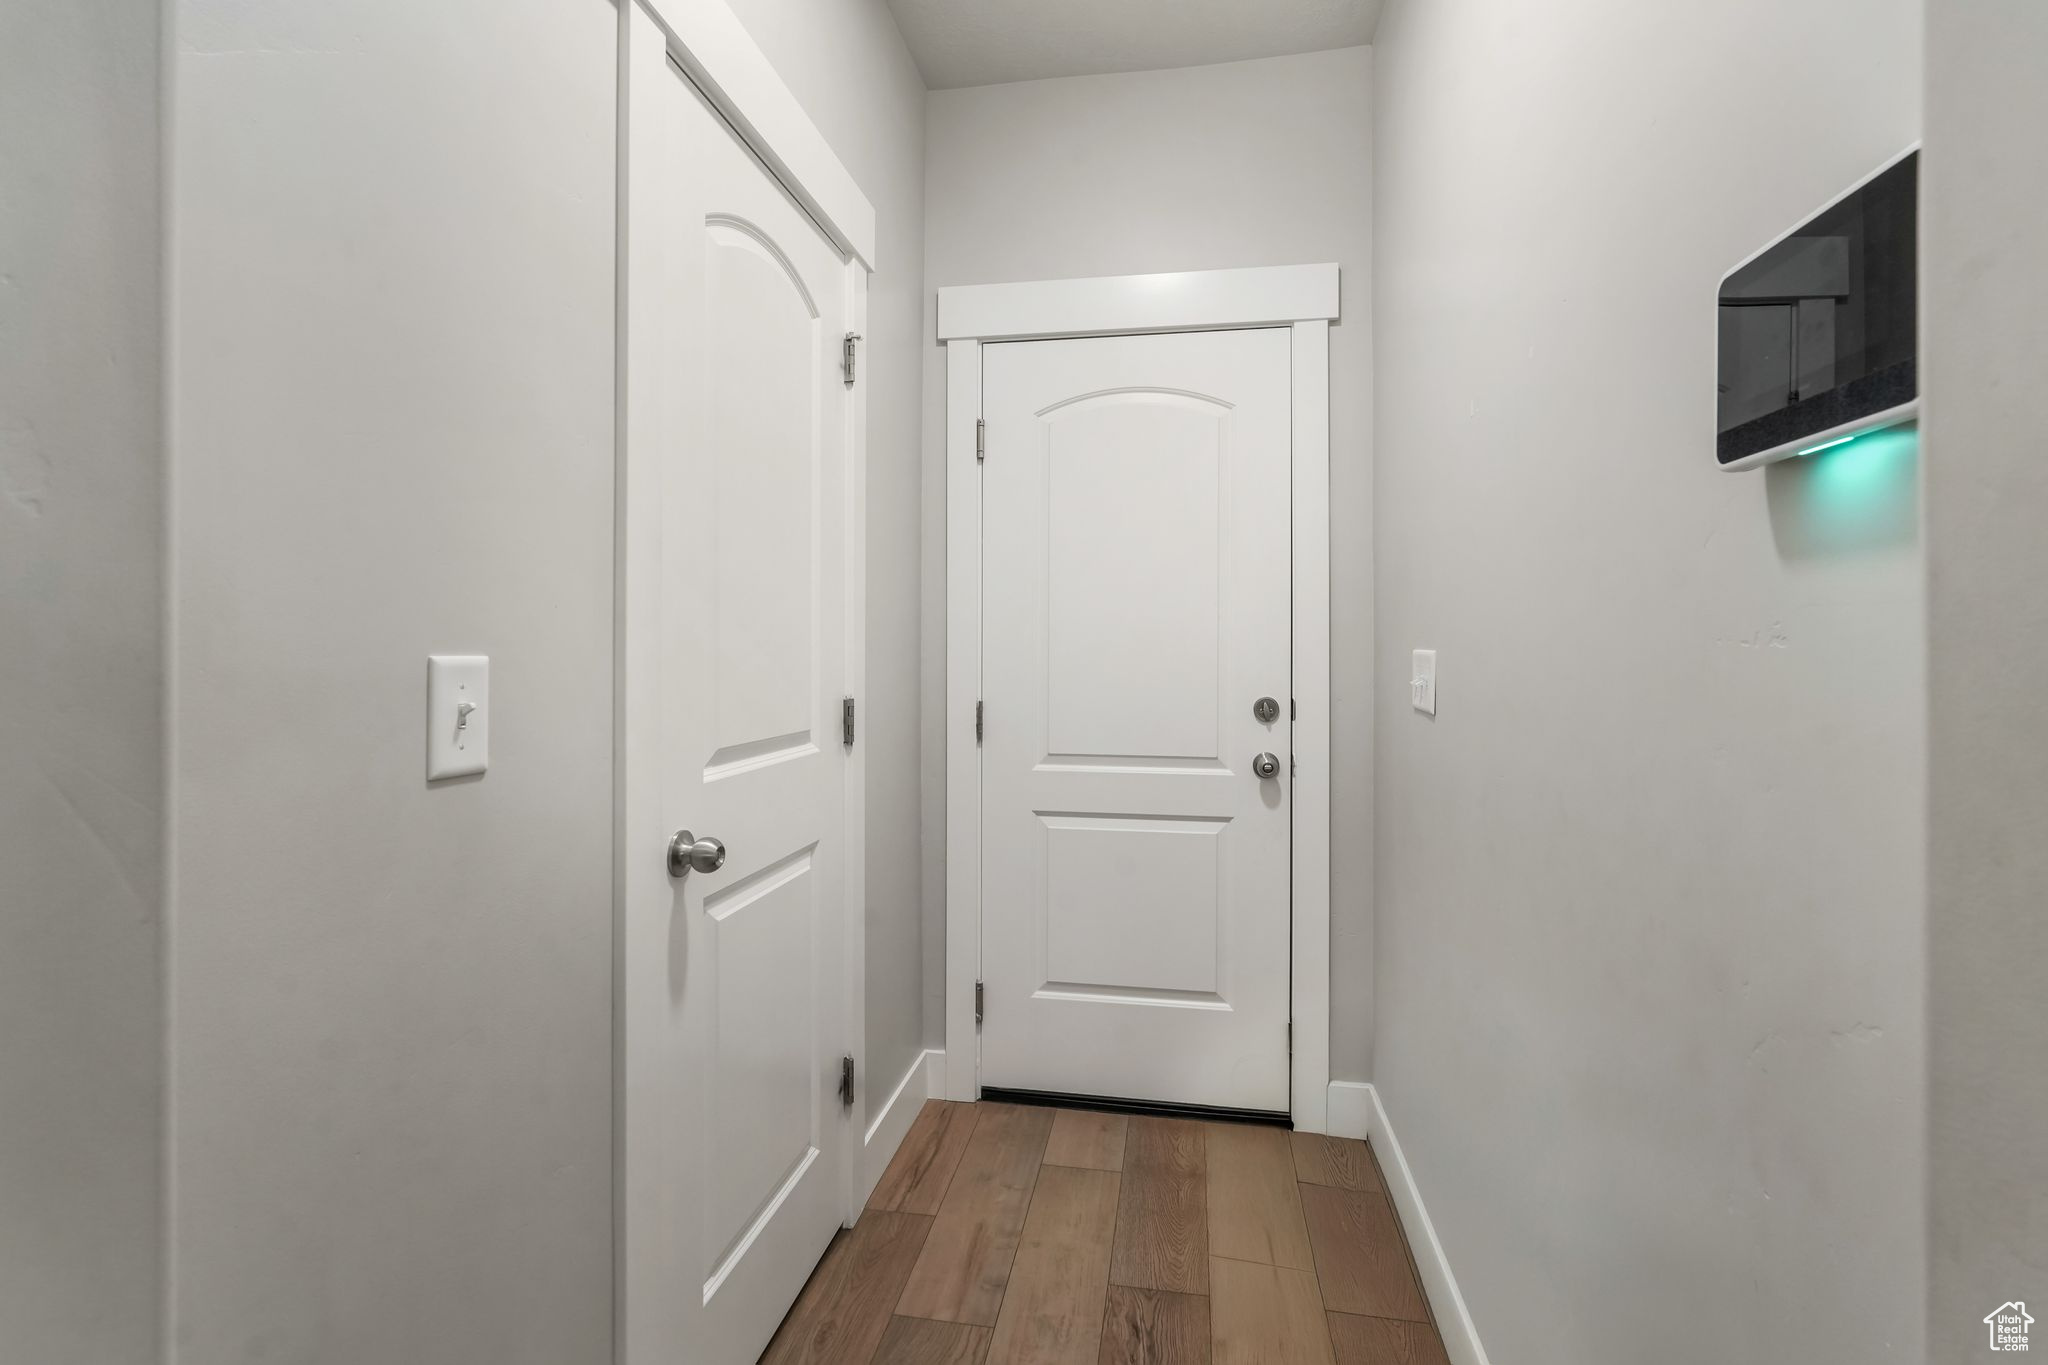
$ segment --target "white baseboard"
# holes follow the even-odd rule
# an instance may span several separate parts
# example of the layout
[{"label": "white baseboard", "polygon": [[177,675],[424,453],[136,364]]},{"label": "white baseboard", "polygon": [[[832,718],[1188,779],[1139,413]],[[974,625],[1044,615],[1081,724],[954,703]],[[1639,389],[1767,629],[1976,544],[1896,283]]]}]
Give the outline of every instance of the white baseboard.
[{"label": "white baseboard", "polygon": [[[1428,1213],[1375,1087],[1369,1085],[1345,1086],[1361,1092],[1368,1111],[1367,1137],[1373,1146],[1391,1198],[1407,1234],[1420,1277],[1434,1315],[1451,1365],[1490,1365]],[[1332,1132],[1336,1130],[1336,1085],[1332,1084]]]},{"label": "white baseboard", "polygon": [[900,1147],[912,1123],[928,1097],[939,1092],[938,1082],[943,1078],[944,1052],[939,1049],[927,1049],[915,1058],[888,1098],[875,1110],[866,1131],[860,1167],[861,1186],[857,1204],[864,1205]]},{"label": "white baseboard", "polygon": [[1330,1135],[1365,1140],[1369,1135],[1372,1104],[1372,1087],[1365,1083],[1334,1081],[1328,1085],[1327,1112],[1327,1131]]}]

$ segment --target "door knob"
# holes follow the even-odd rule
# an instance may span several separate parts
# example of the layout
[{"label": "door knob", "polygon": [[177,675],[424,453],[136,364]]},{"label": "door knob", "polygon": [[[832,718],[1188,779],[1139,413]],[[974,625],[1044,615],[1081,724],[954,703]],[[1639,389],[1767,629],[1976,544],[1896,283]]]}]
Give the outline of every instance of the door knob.
[{"label": "door knob", "polygon": [[1280,770],[1280,761],[1276,755],[1270,752],[1261,752],[1253,760],[1252,767],[1255,775],[1261,779],[1269,779],[1277,776]]},{"label": "door knob", "polygon": [[705,873],[715,872],[722,867],[726,859],[726,848],[722,841],[714,837],[696,838],[690,830],[682,829],[673,836],[666,855],[670,877],[680,878],[693,870]]}]

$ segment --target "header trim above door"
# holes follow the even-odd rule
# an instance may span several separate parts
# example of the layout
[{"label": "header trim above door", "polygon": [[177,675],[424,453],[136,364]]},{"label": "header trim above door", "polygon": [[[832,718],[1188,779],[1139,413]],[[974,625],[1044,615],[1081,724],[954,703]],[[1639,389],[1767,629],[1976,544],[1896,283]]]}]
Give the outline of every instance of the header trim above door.
[{"label": "header trim above door", "polygon": [[1333,263],[944,287],[938,290],[937,337],[941,342],[965,339],[984,341],[1185,330],[1208,330],[1335,320],[1339,315],[1339,267]]},{"label": "header trim above door", "polygon": [[1267,326],[1292,329],[1292,606],[1293,742],[1291,1118],[1298,1131],[1328,1132],[1330,1029],[1330,743],[1329,326],[1339,315],[1339,266],[1305,265],[950,287],[938,289],[938,339],[946,346],[945,461],[946,513],[946,964],[944,1097],[972,1101],[979,1091],[976,984],[981,966],[981,749],[978,742],[982,647],[982,471],[978,438],[982,413],[982,342]]},{"label": "header trim above door", "polygon": [[640,6],[665,36],[670,56],[841,251],[872,271],[876,257],[876,215],[873,207],[796,98],[723,0],[639,0]]}]

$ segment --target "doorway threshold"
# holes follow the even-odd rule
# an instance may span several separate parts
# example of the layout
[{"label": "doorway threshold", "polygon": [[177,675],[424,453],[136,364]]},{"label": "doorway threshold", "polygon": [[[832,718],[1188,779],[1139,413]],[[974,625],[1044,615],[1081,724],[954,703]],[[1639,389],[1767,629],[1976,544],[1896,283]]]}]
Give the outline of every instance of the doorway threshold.
[{"label": "doorway threshold", "polygon": [[982,1101],[1033,1106],[1085,1110],[1122,1114],[1242,1123],[1277,1127],[1292,1130],[1292,1116],[1286,1112],[1238,1109],[1227,1107],[983,1086],[980,1093]]}]

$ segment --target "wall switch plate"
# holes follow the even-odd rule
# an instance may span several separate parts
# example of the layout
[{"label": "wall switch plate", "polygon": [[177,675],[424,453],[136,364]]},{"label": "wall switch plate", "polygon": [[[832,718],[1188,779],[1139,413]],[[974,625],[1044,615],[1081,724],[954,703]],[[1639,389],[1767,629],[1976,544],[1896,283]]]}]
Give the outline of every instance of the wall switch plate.
[{"label": "wall switch plate", "polygon": [[1411,693],[1411,703],[1416,710],[1432,716],[1436,715],[1436,651],[1432,649],[1418,649],[1413,652],[1410,687]]},{"label": "wall switch plate", "polygon": [[489,734],[488,655],[434,655],[429,658],[427,774],[428,781],[480,774],[487,770]]}]

